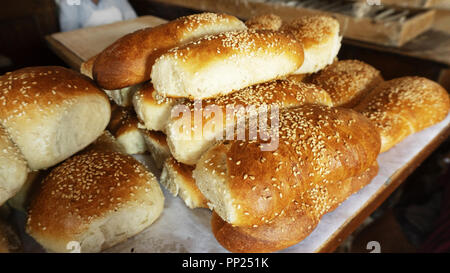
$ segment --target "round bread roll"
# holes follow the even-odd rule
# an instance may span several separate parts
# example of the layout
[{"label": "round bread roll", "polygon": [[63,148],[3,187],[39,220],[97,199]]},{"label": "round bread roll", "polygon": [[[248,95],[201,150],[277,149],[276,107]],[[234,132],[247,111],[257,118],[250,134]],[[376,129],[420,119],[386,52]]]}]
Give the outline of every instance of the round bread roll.
[{"label": "round bread roll", "polygon": [[261,15],[255,16],[251,18],[245,22],[246,26],[250,29],[260,29],[277,30],[281,27],[282,23],[282,19],[278,16],[274,14],[263,14]]},{"label": "round bread roll", "polygon": [[11,139],[18,147],[24,156],[31,170],[45,169],[58,163],[84,148],[96,139],[106,127],[110,118],[110,104],[106,95],[101,91],[86,77],[74,71],[61,67],[51,66],[47,67],[31,67],[22,69],[0,76],[0,123],[7,131]]},{"label": "round bread roll", "polygon": [[13,196],[18,192],[25,182],[27,177],[28,169],[27,164],[22,155],[20,151],[17,147],[8,137],[7,133],[0,124],[0,206],[7,200]]},{"label": "round bread roll", "polygon": [[97,252],[114,245],[138,233],[153,223],[162,212],[164,204],[164,196],[155,177],[141,164],[130,156],[115,152],[97,152],[93,151],[72,157],[57,167],[45,178],[39,191],[31,202],[26,229],[29,234],[47,250],[51,252],[67,252],[71,250],[70,245],[79,246],[80,252]]},{"label": "round bread roll", "polygon": [[327,65],[331,64],[337,55],[341,45],[341,36],[339,36],[339,22],[332,17],[320,15],[316,15],[312,16],[306,16],[296,19],[289,23],[282,26],[279,30],[292,35],[303,44],[304,50],[304,63],[294,74],[314,73],[322,69]]},{"label": "round bread roll", "polygon": [[311,75],[308,81],[325,89],[330,95],[333,101],[334,106],[339,106],[351,108],[355,106],[374,88],[383,81],[380,71],[366,63],[356,60],[341,60],[343,61],[338,61],[328,66],[315,74]]}]

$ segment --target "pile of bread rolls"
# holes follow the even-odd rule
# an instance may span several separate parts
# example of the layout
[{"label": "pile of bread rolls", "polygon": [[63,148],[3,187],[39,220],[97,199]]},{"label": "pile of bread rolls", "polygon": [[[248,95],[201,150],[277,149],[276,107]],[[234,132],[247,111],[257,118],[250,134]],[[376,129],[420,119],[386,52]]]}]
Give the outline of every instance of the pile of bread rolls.
[{"label": "pile of bread rolls", "polygon": [[[341,39],[337,20],[324,16],[309,16],[286,22],[272,14],[253,17],[245,23],[227,14],[202,13],[179,18],[162,25],[137,31],[121,38],[81,66],[81,74],[61,67],[41,67],[18,70],[0,77],[0,204],[8,200],[15,207],[26,207],[28,215],[27,232],[48,251],[59,252],[71,251],[74,241],[82,252],[98,252],[142,231],[160,217],[164,204],[164,197],[155,176],[129,154],[149,152],[161,174],[159,181],[170,193],[181,198],[189,208],[208,208],[212,210],[211,226],[213,234],[222,246],[232,252],[273,252],[298,243],[312,232],[323,216],[370,182],[378,171],[377,156],[411,134],[443,120],[448,114],[450,102],[447,92],[435,82],[419,77],[408,77],[385,81],[378,70],[365,63],[354,60],[336,61]],[[276,150],[261,149],[268,141],[260,136],[250,139],[222,139],[228,130],[243,124],[237,119],[207,127],[213,117],[201,114],[201,124],[189,123],[177,112],[180,107],[190,113],[213,106],[226,117],[226,106],[278,109],[278,122],[269,128],[278,138]],[[29,190],[28,173],[50,168],[34,191]],[[258,115],[258,110],[242,113],[244,122]]]}]

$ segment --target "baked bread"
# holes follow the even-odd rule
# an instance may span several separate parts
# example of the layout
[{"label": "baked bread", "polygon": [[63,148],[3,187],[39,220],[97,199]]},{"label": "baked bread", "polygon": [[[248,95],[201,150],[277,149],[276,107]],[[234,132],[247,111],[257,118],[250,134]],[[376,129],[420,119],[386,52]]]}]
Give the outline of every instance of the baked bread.
[{"label": "baked bread", "polygon": [[279,30],[292,36],[304,45],[304,63],[294,74],[314,73],[322,69],[334,61],[340,48],[342,38],[339,34],[339,22],[332,17],[321,15],[315,15],[311,16],[304,16],[296,19],[289,23],[284,24]]},{"label": "baked bread", "polygon": [[114,245],[138,233],[153,223],[162,212],[164,204],[164,196],[155,177],[140,163],[130,156],[115,152],[99,152],[93,151],[72,157],[52,170],[42,183],[39,191],[31,203],[26,228],[27,232],[49,252],[67,252],[71,250],[69,247],[71,242],[78,242],[81,252],[97,252]]},{"label": "baked bread", "polygon": [[133,105],[139,120],[142,121],[143,125],[147,130],[158,131],[164,131],[166,125],[170,117],[171,110],[174,105],[183,101],[183,99],[177,99],[165,98],[159,97],[154,89],[152,84],[146,84],[144,87],[136,92],[133,97]]},{"label": "baked bread", "polygon": [[197,39],[203,36],[211,34],[215,34],[227,31],[247,29],[245,24],[234,16],[224,14],[206,13],[201,13],[182,17],[164,24],[155,27],[142,29],[124,36],[102,51],[98,56],[94,64],[93,71],[94,78],[100,87],[104,89],[111,90],[119,89],[141,83],[149,80],[153,64],[158,57],[169,49]]},{"label": "baked bread", "polygon": [[[261,147],[262,141],[225,141],[214,146],[202,155],[193,172],[193,176],[200,190],[210,202],[213,210],[224,220],[233,225],[245,227],[257,226],[274,219],[284,211],[291,201],[309,189],[315,188],[316,197],[319,204],[323,193],[319,193],[322,185],[334,181],[341,181],[351,177],[360,175],[374,164],[379,152],[380,138],[374,125],[362,115],[350,109],[336,108],[311,104],[293,108],[280,109],[278,147],[272,151],[262,151]],[[329,209],[323,206],[323,213]]]},{"label": "baked bread", "polygon": [[[340,181],[331,181],[319,186],[321,188],[310,187],[303,193],[294,199],[283,212],[275,219],[254,227],[235,227],[221,219],[214,211],[211,220],[212,231],[215,237],[221,245],[231,252],[247,252],[251,253],[272,252],[283,249],[296,244],[306,238],[316,227],[323,215],[334,210],[339,204],[371,182],[378,172],[378,165],[376,164],[362,174]],[[320,190],[320,196],[317,196],[317,190]]]},{"label": "baked bread", "polygon": [[123,145],[121,145],[111,133],[107,130],[105,130],[102,135],[101,135],[92,143],[87,147],[80,152],[81,153],[85,153],[90,151],[105,152],[113,151],[114,152],[118,152],[126,154],[127,153]]},{"label": "baked bread", "polygon": [[275,30],[273,31],[279,30],[282,24],[282,19],[278,16],[274,14],[263,14],[261,15],[253,16],[245,22],[246,26],[250,29],[262,29]]},{"label": "baked bread", "polygon": [[25,68],[0,76],[0,124],[4,127],[12,141],[17,145],[27,162],[31,170],[45,169],[58,163],[84,148],[96,139],[105,130],[110,118],[110,104],[105,94],[94,85],[92,81],[77,72],[62,67],[51,66],[47,67],[33,67]]},{"label": "baked bread", "polygon": [[81,64],[80,69],[80,73],[92,79],[93,79],[93,67],[98,54],[93,56],[86,61]]},{"label": "baked bread", "polygon": [[124,108],[113,104],[112,108],[111,119],[109,123],[107,128],[113,135],[117,141],[124,149],[126,153],[131,154],[141,154],[147,152],[147,147],[145,143],[143,135],[139,127],[139,121],[136,116],[136,114],[132,108]]},{"label": "baked bread", "polygon": [[44,179],[48,171],[32,171],[34,172],[29,172],[27,178],[25,182],[17,193],[12,197],[8,200],[7,204],[11,207],[19,211],[26,213],[32,196],[36,191],[39,186],[40,182]]},{"label": "baked bread", "polygon": [[[185,102],[185,104],[173,108],[172,113],[172,117],[167,124],[165,131],[167,135],[167,141],[173,156],[179,162],[190,165],[195,165],[202,154],[218,140],[225,139],[235,138],[234,131],[239,134],[239,128],[244,128],[241,124],[254,117],[263,113],[267,115],[267,119],[271,117],[270,107],[276,106],[280,108],[297,106],[308,103],[314,103],[332,106],[331,99],[327,93],[322,89],[311,84],[301,83],[297,83],[287,80],[278,80],[251,86],[230,94],[217,98],[205,100],[202,103],[204,111],[194,111],[196,108],[201,106],[201,102]],[[241,108],[245,111],[234,113],[228,110],[235,108],[236,112]],[[198,120],[202,121],[202,124],[198,125],[195,116],[199,115]],[[214,112],[214,116],[209,116],[209,111]],[[232,115],[227,117],[229,111]],[[252,108],[245,109],[247,107],[254,107]],[[203,116],[203,120],[199,119]],[[178,112],[182,113],[180,116]]]},{"label": "baked bread", "polygon": [[177,162],[173,157],[169,157],[165,162],[161,175],[160,179],[160,183],[174,196],[179,196],[185,203],[188,207],[192,209],[197,208],[208,208],[207,200],[198,188],[192,176],[192,172],[194,167]]},{"label": "baked bread", "polygon": [[367,96],[363,100],[355,109],[370,119],[374,124],[378,130],[381,137],[381,152],[385,152],[409,135],[422,130],[430,126],[443,120],[447,115],[450,108],[449,96],[446,90],[438,84],[425,78],[419,77],[402,77],[384,82],[377,87]]},{"label": "baked bread", "polygon": [[18,192],[25,182],[27,177],[28,172],[28,168],[27,164],[18,148],[9,138],[7,133],[0,124],[0,206],[13,196]]},{"label": "baked bread", "polygon": [[161,170],[166,159],[171,155],[166,139],[166,135],[159,131],[151,131],[142,129],[142,133],[148,150],[154,161],[155,165],[158,170]]},{"label": "baked bread", "polygon": [[163,97],[183,97],[191,99],[198,99],[211,98],[230,93],[252,85],[272,80],[290,74],[298,69],[303,64],[303,47],[301,43],[289,36],[279,32],[267,30],[252,30],[234,31],[208,36],[168,51],[156,60],[151,73],[152,82],[156,91]]},{"label": "baked bread", "polygon": [[341,106],[343,107],[352,108],[358,104],[369,92],[383,81],[380,71],[366,63],[356,60],[342,60],[333,63],[322,70],[310,76],[307,81],[321,87],[329,93],[333,101],[334,106]]}]

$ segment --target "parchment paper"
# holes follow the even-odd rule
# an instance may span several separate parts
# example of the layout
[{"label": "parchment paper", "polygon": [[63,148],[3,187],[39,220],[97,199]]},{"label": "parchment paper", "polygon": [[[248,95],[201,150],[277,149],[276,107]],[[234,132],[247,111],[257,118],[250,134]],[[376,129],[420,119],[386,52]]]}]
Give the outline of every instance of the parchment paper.
[{"label": "parchment paper", "polygon": [[[165,196],[165,210],[156,222],[139,234],[120,244],[108,249],[104,252],[188,252],[227,252],[215,239],[211,231],[210,224],[211,211],[204,209],[188,209],[183,201],[177,197],[173,197],[170,193],[163,189]],[[378,159],[379,167],[379,172],[371,183],[358,192],[351,196],[336,209],[323,217],[314,231],[304,240],[296,245],[281,251],[288,253],[315,252],[344,224],[355,216],[359,210],[390,182],[392,176],[409,162],[450,123],[450,115],[443,121],[422,131],[409,136],[396,146],[387,152],[379,155]],[[30,238],[22,233],[26,243],[25,251],[38,252],[43,250]],[[135,157],[154,171],[152,162],[149,156],[136,155]],[[23,224],[25,219],[24,215],[17,217],[18,224]]]}]

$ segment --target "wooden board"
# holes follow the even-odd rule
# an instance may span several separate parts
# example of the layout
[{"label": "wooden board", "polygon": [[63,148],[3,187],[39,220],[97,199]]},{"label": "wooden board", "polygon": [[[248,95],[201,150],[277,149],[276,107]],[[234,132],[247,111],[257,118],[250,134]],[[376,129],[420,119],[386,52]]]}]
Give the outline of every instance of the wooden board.
[{"label": "wooden board", "polygon": [[73,68],[78,70],[82,62],[99,53],[105,48],[124,35],[146,27],[152,27],[166,22],[166,20],[152,16],[145,16],[134,19],[101,26],[78,29],[73,31],[56,33],[46,37],[47,42],[54,52]]}]

